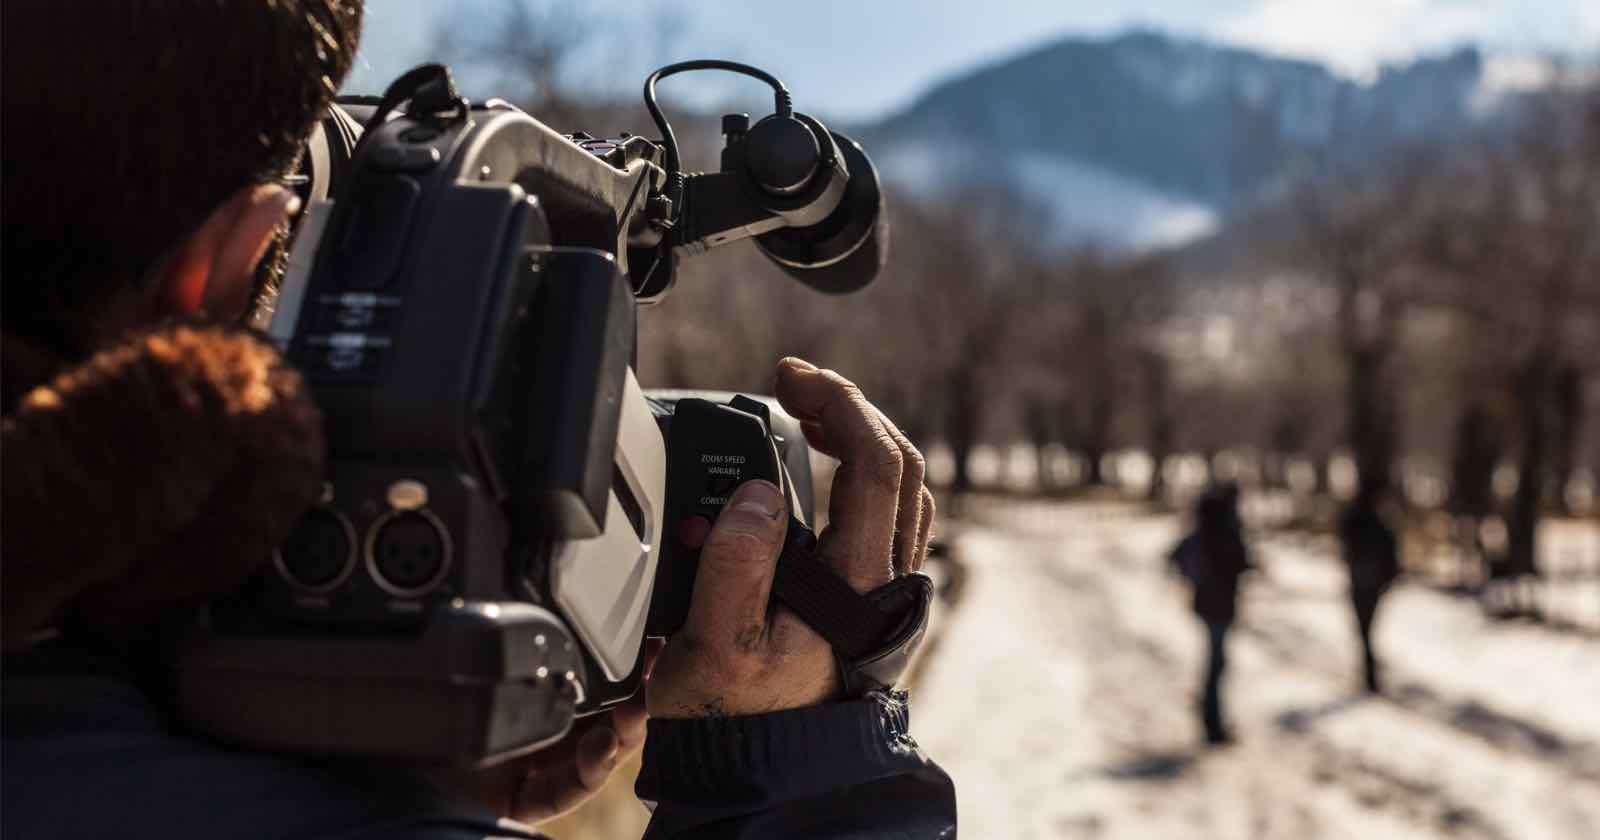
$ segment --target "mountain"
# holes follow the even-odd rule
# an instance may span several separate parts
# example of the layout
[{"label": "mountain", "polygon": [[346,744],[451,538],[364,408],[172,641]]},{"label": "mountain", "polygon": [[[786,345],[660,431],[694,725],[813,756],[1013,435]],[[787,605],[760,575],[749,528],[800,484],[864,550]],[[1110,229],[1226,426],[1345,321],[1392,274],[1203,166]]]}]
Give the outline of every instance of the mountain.
[{"label": "mountain", "polygon": [[1146,31],[1136,31],[1106,39],[1068,38],[943,82],[904,109],[862,132],[888,181],[920,193],[978,184],[1014,187],[1033,202],[1051,209],[1063,239],[1093,239],[1114,247],[1137,249],[1180,244],[1216,230],[1229,216],[1282,186],[1302,160],[1328,153],[1371,159],[1406,143],[1458,133],[1483,111],[1484,58],[1474,47],[1385,69],[1369,83],[1343,78],[1322,65]]}]

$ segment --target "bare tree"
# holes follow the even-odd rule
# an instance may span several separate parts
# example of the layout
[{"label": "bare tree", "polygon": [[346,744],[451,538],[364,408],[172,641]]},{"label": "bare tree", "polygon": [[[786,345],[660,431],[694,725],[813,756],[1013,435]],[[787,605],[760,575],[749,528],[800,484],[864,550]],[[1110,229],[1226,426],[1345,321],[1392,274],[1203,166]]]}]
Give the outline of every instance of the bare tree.
[{"label": "bare tree", "polygon": [[1584,386],[1585,372],[1575,363],[1566,360],[1555,375],[1553,399],[1553,454],[1550,486],[1554,507],[1570,515],[1573,511],[1566,491],[1576,473],[1579,448],[1585,419]]},{"label": "bare tree", "polygon": [[1296,196],[1295,205],[1300,223],[1300,243],[1313,271],[1333,289],[1336,302],[1336,349],[1344,364],[1346,439],[1354,457],[1363,491],[1380,493],[1389,487],[1398,446],[1398,412],[1392,363],[1402,338],[1407,298],[1405,283],[1415,254],[1429,168],[1419,151],[1377,172],[1355,170],[1344,164],[1330,164],[1328,174],[1305,185]]},{"label": "bare tree", "polygon": [[1164,499],[1166,491],[1164,466],[1173,449],[1175,440],[1175,420],[1172,404],[1172,366],[1170,357],[1158,349],[1147,347],[1139,351],[1139,361],[1144,388],[1146,449],[1152,463],[1152,472],[1146,495],[1149,502],[1156,503]]},{"label": "bare tree", "polygon": [[1582,379],[1595,374],[1600,326],[1600,91],[1577,92],[1560,84],[1526,101],[1521,126],[1510,138],[1489,143],[1463,162],[1424,249],[1428,260],[1454,282],[1445,291],[1479,341],[1491,342],[1502,362],[1501,376],[1516,432],[1519,479],[1507,517],[1508,541],[1503,573],[1512,577],[1537,574],[1537,522],[1543,510],[1552,500],[1552,476],[1564,473],[1573,460],[1580,419]]},{"label": "bare tree", "polygon": [[983,435],[985,419],[996,402],[998,366],[1005,357],[1007,345],[1004,339],[1020,304],[1016,288],[1008,288],[987,263],[991,252],[977,238],[954,232],[943,251],[944,272],[937,276],[938,288],[929,288],[937,314],[930,319],[934,330],[945,333],[944,351],[935,363],[942,383],[942,428],[956,464],[951,493],[958,498],[972,489],[971,454]]},{"label": "bare tree", "polygon": [[498,0],[494,3],[479,0],[475,14],[463,14],[461,8],[453,6],[435,18],[435,36],[439,53],[449,58],[454,65],[491,76],[497,88],[551,125],[566,125],[575,115],[581,100],[573,85],[575,59],[592,46],[601,34],[598,15],[589,5],[573,0]]},{"label": "bare tree", "polygon": [[1062,425],[1070,447],[1082,455],[1086,464],[1086,483],[1097,486],[1105,483],[1104,462],[1113,448],[1116,414],[1123,391],[1119,386],[1125,368],[1133,367],[1126,327],[1130,296],[1123,277],[1097,252],[1088,249],[1069,258],[1060,268],[1060,286],[1071,299],[1070,321],[1054,332],[1053,360],[1066,373],[1068,398],[1060,402],[1064,414]]}]

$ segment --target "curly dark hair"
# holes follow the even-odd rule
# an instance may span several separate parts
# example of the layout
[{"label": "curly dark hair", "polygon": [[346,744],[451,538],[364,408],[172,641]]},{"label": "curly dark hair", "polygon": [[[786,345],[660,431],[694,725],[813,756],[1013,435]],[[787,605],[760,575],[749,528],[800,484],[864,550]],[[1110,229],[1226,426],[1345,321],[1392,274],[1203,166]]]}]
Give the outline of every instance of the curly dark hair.
[{"label": "curly dark hair", "polygon": [[62,350],[85,351],[86,321],[98,321],[157,261],[232,193],[249,184],[269,182],[291,172],[306,137],[324,112],[353,62],[362,16],[362,0],[100,0],[90,3],[55,0],[7,0],[3,8],[3,170],[3,268],[0,272],[0,315],[7,331],[49,341]]},{"label": "curly dark hair", "polygon": [[61,366],[10,335],[0,339],[15,377],[56,369],[28,392],[14,411],[0,418],[0,506],[6,525],[0,533],[0,643],[11,644],[71,606],[88,621],[102,627],[134,626],[181,600],[226,592],[264,562],[320,488],[323,452],[321,421],[300,377],[262,338],[230,327],[171,325],[128,336],[75,366]]}]

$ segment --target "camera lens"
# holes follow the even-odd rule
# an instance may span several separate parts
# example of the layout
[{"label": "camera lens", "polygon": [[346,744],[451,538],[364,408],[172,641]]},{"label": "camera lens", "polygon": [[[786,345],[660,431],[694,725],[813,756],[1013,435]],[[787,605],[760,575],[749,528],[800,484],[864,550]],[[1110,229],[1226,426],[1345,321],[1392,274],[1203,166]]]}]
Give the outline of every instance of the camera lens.
[{"label": "camera lens", "polygon": [[432,517],[416,511],[395,514],[382,523],[371,546],[371,559],[379,583],[395,594],[416,595],[431,587],[442,577],[448,558],[446,538]]},{"label": "camera lens", "polygon": [[305,514],[278,553],[279,572],[291,583],[306,589],[324,589],[337,582],[348,570],[352,562],[350,531],[337,513],[316,507]]}]

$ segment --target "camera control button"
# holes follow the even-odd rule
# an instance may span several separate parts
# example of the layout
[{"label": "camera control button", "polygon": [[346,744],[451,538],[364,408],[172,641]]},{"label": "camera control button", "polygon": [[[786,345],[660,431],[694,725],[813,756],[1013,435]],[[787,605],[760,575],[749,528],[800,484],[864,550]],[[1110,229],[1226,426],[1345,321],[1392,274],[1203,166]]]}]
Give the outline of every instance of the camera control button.
[{"label": "camera control button", "polygon": [[684,518],[678,523],[677,532],[678,542],[689,550],[698,550],[704,545],[712,526],[711,520],[703,516],[693,515]]},{"label": "camera control button", "polygon": [[427,123],[422,123],[405,130],[400,134],[400,139],[408,143],[426,143],[438,137],[442,132],[438,126]]},{"label": "camera control button", "polygon": [[401,298],[391,295],[382,295],[369,292],[345,292],[347,293],[322,295],[317,302],[313,318],[313,329],[320,333],[353,332],[386,332],[392,329]]},{"label": "camera control button", "polygon": [[371,377],[378,373],[391,342],[389,336],[358,333],[313,334],[306,338],[303,346],[296,357],[307,373],[315,379],[343,379],[351,377]]},{"label": "camera control button", "polygon": [[323,365],[326,370],[333,373],[345,373],[357,371],[362,367],[365,359],[365,349],[360,347],[334,347],[328,351],[323,358]]},{"label": "camera control button", "polygon": [[422,172],[433,168],[441,160],[441,153],[437,147],[425,145],[403,145],[389,144],[373,149],[372,162],[375,167],[383,170],[399,172]]}]

